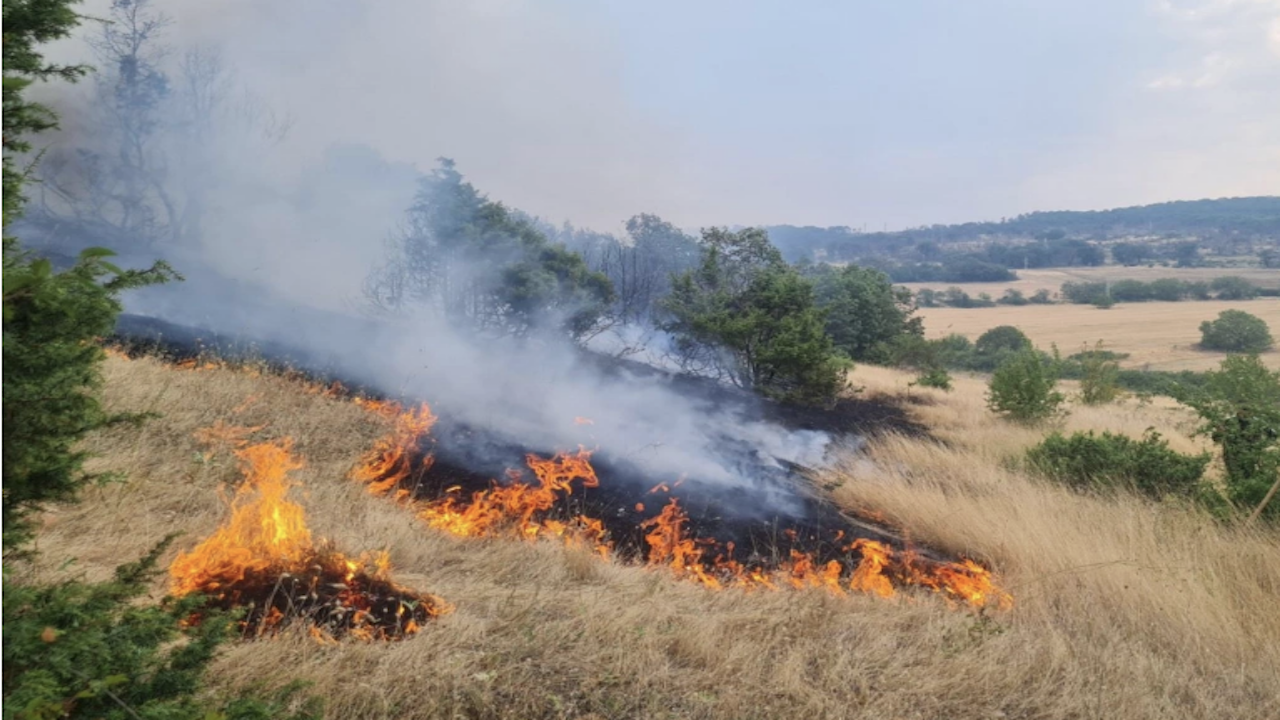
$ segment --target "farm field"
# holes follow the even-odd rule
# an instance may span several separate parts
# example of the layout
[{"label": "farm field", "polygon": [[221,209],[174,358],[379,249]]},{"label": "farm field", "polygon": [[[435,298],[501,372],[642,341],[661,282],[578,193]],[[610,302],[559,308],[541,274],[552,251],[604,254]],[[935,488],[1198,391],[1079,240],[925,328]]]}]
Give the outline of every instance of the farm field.
[{"label": "farm field", "polygon": [[998,299],[1007,289],[1018,289],[1028,296],[1042,288],[1056,294],[1065,282],[1094,282],[1110,280],[1134,279],[1146,282],[1164,278],[1175,278],[1188,281],[1208,281],[1225,276],[1244,277],[1260,287],[1280,288],[1280,269],[1248,268],[1197,268],[1104,266],[1015,270],[1018,279],[1010,282],[970,283],[963,284],[928,282],[902,284],[914,291],[924,288],[942,290],[953,285],[960,287],[973,296],[985,292]]},{"label": "farm field", "polygon": [[[1171,371],[1212,369],[1220,363],[1225,353],[1197,350],[1200,323],[1217,317],[1225,309],[1239,309],[1258,316],[1268,323],[1274,336],[1280,338],[1280,298],[1258,298],[1250,301],[1205,301],[1120,303],[1105,311],[1089,305],[1059,304],[1045,305],[1001,306],[990,308],[921,308],[918,312],[924,319],[926,337],[935,338],[956,333],[975,339],[988,329],[1001,325],[1013,325],[1025,332],[1035,344],[1046,349],[1054,342],[1065,355],[1076,352],[1084,345],[1102,340],[1108,349],[1131,354],[1121,363],[1124,367]],[[1280,368],[1280,352],[1274,349],[1262,355],[1265,363],[1274,368]]]},{"label": "farm field", "polygon": [[[557,542],[458,538],[427,527],[404,508],[368,492],[346,474],[389,425],[386,418],[279,378],[224,369],[182,370],[153,359],[107,360],[105,398],[110,411],[155,411],[162,416],[139,429],[119,427],[97,433],[87,442],[95,470],[123,470],[129,480],[88,490],[82,503],[44,515],[39,561],[14,571],[27,579],[75,575],[103,579],[118,562],[138,556],[171,531],[186,533],[162,561],[208,537],[229,515],[222,489],[240,482],[238,464],[227,449],[210,451],[198,441],[202,429],[242,427],[251,443],[289,437],[304,463],[291,496],[304,508],[312,531],[349,553],[387,549],[394,580],[411,588],[438,594],[457,607],[403,641],[318,643],[304,632],[231,644],[212,668],[213,688],[279,687],[300,679],[325,701],[328,718],[908,718],[1273,718],[1280,709],[1280,618],[1274,611],[1274,589],[1280,586],[1280,546],[1273,532],[1221,525],[1194,511],[1128,497],[1096,498],[1045,485],[1008,464],[1046,431],[1008,425],[983,409],[983,378],[960,375],[953,393],[909,387],[911,374],[863,365],[852,373],[866,396],[900,404],[935,437],[877,436],[813,478],[841,506],[876,515],[923,544],[988,562],[1013,598],[1012,608],[974,611],[928,594],[834,596],[822,589],[769,591],[711,590],[658,569],[624,565]],[[1188,433],[1195,419],[1172,403],[1129,401],[1101,408],[1072,406],[1065,429],[1106,429],[1136,436],[1154,426],[1183,452],[1207,447]]]}]

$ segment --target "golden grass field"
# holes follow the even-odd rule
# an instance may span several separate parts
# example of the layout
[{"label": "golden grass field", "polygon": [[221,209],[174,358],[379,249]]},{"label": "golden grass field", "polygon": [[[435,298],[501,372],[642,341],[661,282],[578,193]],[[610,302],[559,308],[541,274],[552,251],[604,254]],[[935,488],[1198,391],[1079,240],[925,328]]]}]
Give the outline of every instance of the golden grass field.
[{"label": "golden grass field", "polygon": [[[1009,288],[1020,290],[1028,296],[1041,289],[1046,289],[1056,294],[1065,282],[1096,282],[1110,280],[1134,279],[1146,282],[1164,278],[1209,282],[1218,277],[1231,276],[1244,277],[1260,287],[1280,288],[1280,269],[1250,268],[1223,268],[1129,267],[1109,265],[1098,267],[1082,267],[1027,269],[1015,269],[1018,279],[1010,282],[966,283],[959,285],[972,296],[985,292],[998,299]],[[903,283],[914,291],[923,288],[943,290],[956,283]]]},{"label": "golden grass field", "polygon": [[[1270,325],[1273,336],[1280,338],[1280,298],[1259,298],[1246,301],[1209,301],[1121,303],[1104,310],[1088,305],[1060,304],[1046,305],[1000,306],[989,308],[920,308],[918,314],[923,317],[927,337],[939,337],[956,333],[975,339],[988,329],[1001,325],[1013,325],[1025,332],[1037,346],[1047,349],[1054,342],[1065,355],[1102,340],[1108,349],[1131,354],[1121,365],[1126,367],[1173,371],[1182,370],[1204,370],[1216,367],[1226,354],[1197,349],[1201,337],[1199,326],[1203,321],[1215,319],[1224,309],[1238,309],[1260,317]],[[1280,350],[1274,349],[1261,355],[1268,366],[1280,369]]]},{"label": "golden grass field", "polygon": [[[91,437],[95,469],[124,471],[129,481],[88,491],[82,503],[45,514],[37,564],[17,573],[46,578],[69,572],[102,579],[114,565],[138,557],[170,531],[184,531],[179,546],[189,550],[228,515],[218,490],[240,476],[230,455],[202,456],[193,433],[216,422],[265,426],[254,439],[292,437],[306,462],[295,497],[306,507],[313,532],[332,539],[347,553],[389,548],[396,580],[456,603],[457,609],[402,643],[322,646],[300,635],[231,645],[214,665],[211,681],[219,690],[307,679],[332,718],[929,718],[967,720],[1070,718],[1188,718],[1258,720],[1280,717],[1280,537],[1275,531],[1222,526],[1188,509],[1123,496],[1106,500],[1049,487],[1007,465],[1043,432],[1010,426],[984,411],[981,379],[961,376],[953,393],[908,388],[909,375],[863,366],[852,377],[869,394],[901,398],[938,439],[881,436],[818,477],[842,504],[877,513],[917,540],[993,563],[1016,602],[1012,610],[975,613],[927,595],[831,597],[822,591],[716,592],[643,568],[621,566],[561,545],[454,538],[427,529],[402,508],[371,495],[344,476],[388,423],[348,402],[305,393],[288,380],[225,370],[183,371],[150,359],[111,359],[106,364],[105,400],[112,410],[154,410],[164,415],[139,429],[115,428]],[[1135,435],[1153,425],[1184,450],[1204,446],[1187,435],[1193,419],[1173,405],[1130,401],[1101,409],[1073,407],[1065,427],[1109,429]]]}]

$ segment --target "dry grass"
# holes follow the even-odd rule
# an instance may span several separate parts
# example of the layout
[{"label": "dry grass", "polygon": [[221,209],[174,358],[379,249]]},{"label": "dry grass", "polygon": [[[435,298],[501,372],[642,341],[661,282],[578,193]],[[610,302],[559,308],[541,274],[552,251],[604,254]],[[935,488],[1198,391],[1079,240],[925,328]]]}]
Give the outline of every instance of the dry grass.
[{"label": "dry grass", "polygon": [[[1002,467],[1001,462],[1038,436],[993,420],[981,410],[981,383],[963,378],[954,394],[913,390],[913,410],[946,444],[896,437],[879,439],[823,481],[840,481],[838,500],[881,512],[919,539],[995,561],[1018,600],[1014,610],[985,617],[948,607],[933,596],[838,599],[816,592],[714,593],[648,570],[606,564],[559,546],[453,539],[423,528],[400,509],[342,478],[382,425],[348,403],[300,393],[283,381],[223,371],[181,372],[149,360],[108,362],[107,400],[114,409],[155,409],[166,416],[140,431],[114,430],[91,441],[101,467],[126,471],[131,481],[92,492],[82,505],[53,514],[41,538],[43,575],[69,556],[91,577],[138,555],[170,530],[186,530],[186,548],[214,529],[225,513],[216,488],[238,476],[225,453],[203,462],[192,433],[215,422],[268,425],[258,437],[293,436],[309,467],[300,474],[313,530],[352,552],[389,546],[398,580],[456,602],[457,609],[405,643],[322,647],[299,637],[230,647],[212,672],[217,687],[310,680],[333,718],[777,718],[1273,718],[1280,712],[1280,542],[1274,534],[1221,528],[1193,513],[1127,498],[1105,501],[1048,488]],[[1196,443],[1178,432],[1187,419],[1173,408],[1125,405],[1113,413],[1076,414],[1070,423],[1136,432],[1153,423],[1188,449]],[[871,392],[901,394],[906,376],[862,367],[854,378]]]},{"label": "dry grass", "polygon": [[[1173,278],[1189,281],[1209,282],[1218,277],[1231,276],[1244,277],[1260,287],[1273,288],[1280,287],[1280,270],[1259,268],[1197,268],[1104,266],[1034,269],[1015,269],[1018,279],[1010,282],[966,283],[960,286],[972,295],[985,292],[997,298],[1010,288],[1021,290],[1028,296],[1041,289],[1057,293],[1065,282],[1096,282],[1110,280],[1133,279],[1148,282],[1158,279]],[[914,291],[923,288],[942,290],[955,283],[922,282],[903,284]]]},{"label": "dry grass", "polygon": [[[1221,301],[1122,303],[1104,311],[1088,305],[1055,304],[1051,305],[1003,306],[991,308],[923,308],[918,312],[924,319],[926,334],[934,338],[956,333],[975,339],[988,329],[1001,325],[1016,325],[1038,345],[1046,348],[1053,342],[1067,355],[1102,339],[1108,349],[1131,354],[1122,366],[1168,371],[1212,369],[1220,363],[1226,354],[1199,350],[1199,323],[1216,318],[1225,309],[1240,309],[1260,317],[1272,328],[1272,334],[1280,338],[1280,298],[1260,298],[1252,301]],[[1263,354],[1264,361],[1273,368],[1280,368],[1280,351],[1273,350]]]}]

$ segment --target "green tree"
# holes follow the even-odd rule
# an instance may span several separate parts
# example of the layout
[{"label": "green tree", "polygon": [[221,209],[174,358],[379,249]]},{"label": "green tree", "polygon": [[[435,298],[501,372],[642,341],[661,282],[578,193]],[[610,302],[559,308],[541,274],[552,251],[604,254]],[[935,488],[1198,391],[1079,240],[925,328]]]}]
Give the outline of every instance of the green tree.
[{"label": "green tree", "polygon": [[[1256,355],[1234,355],[1226,358],[1218,370],[1209,372],[1202,387],[1193,390],[1183,389],[1177,399],[1194,409],[1202,420],[1199,432],[1210,437],[1221,449],[1227,474],[1228,496],[1241,511],[1248,512],[1257,507],[1277,481],[1280,470],[1280,371],[1270,371]],[[1280,520],[1280,503],[1271,502],[1266,509],[1267,517]]]},{"label": "green tree", "polygon": [[73,8],[80,0],[5,0],[3,7],[3,216],[5,225],[20,214],[23,200],[21,189],[26,173],[15,165],[14,155],[31,151],[30,135],[58,127],[58,118],[50,108],[27,98],[24,93],[33,82],[52,79],[60,79],[73,82],[88,72],[88,67],[81,65],[61,65],[47,62],[39,49],[40,45],[66,37],[79,25],[80,17]]},{"label": "green tree", "polygon": [[1030,301],[1025,296],[1022,291],[1010,288],[1006,290],[1004,294],[996,302],[1000,304],[1016,306],[1028,305]]},{"label": "green tree", "polygon": [[432,308],[454,323],[482,333],[496,335],[524,335],[539,329],[558,329],[577,339],[592,333],[614,298],[613,288],[605,274],[590,271],[582,257],[551,241],[531,223],[499,203],[488,200],[458,172],[452,160],[442,158],[439,167],[421,181],[416,199],[408,214],[408,230],[395,242],[390,260],[367,279],[364,293],[375,307],[392,312],[415,306]]},{"label": "green tree", "polygon": [[855,360],[868,360],[874,355],[883,360],[884,344],[901,335],[923,336],[922,319],[913,316],[914,310],[910,290],[893,286],[887,275],[878,270],[851,265],[838,269],[824,264],[815,274],[815,295],[818,306],[826,312],[826,333],[831,336],[836,348]]},{"label": "green tree", "polygon": [[[141,271],[125,271],[109,263],[110,251],[95,248],[84,251],[70,269],[55,273],[50,262],[21,249],[16,239],[5,236],[3,248],[3,536],[6,563],[3,584],[3,702],[5,718],[91,718],[177,720],[204,718],[265,718],[279,715],[282,708],[243,699],[214,712],[197,695],[203,671],[229,626],[217,617],[196,628],[181,629],[178,622],[197,608],[199,597],[160,607],[138,602],[151,590],[150,574],[164,543],[140,563],[121,567],[114,582],[19,583],[11,579],[9,559],[30,552],[31,514],[51,502],[76,500],[78,490],[94,478],[83,471],[84,454],[75,448],[85,434],[116,419],[103,412],[96,395],[103,352],[95,341],[113,328],[123,289],[177,277],[163,263]],[[21,93],[35,79],[78,77],[84,70],[44,64],[38,45],[67,35],[78,21],[68,2],[57,0],[4,0],[4,230],[19,213],[25,172],[15,170],[11,154],[29,150],[28,134],[56,126],[57,118],[49,109],[27,101]]]},{"label": "green tree", "polygon": [[1213,279],[1210,284],[1211,289],[1216,293],[1216,298],[1220,300],[1243,300],[1256,298],[1260,289],[1248,280],[1238,276],[1224,276]]},{"label": "green tree", "polygon": [[1117,263],[1128,266],[1145,264],[1152,256],[1151,247],[1144,243],[1123,242],[1112,245],[1112,255]]},{"label": "green tree", "polygon": [[762,230],[751,228],[736,232],[714,227],[703,232],[704,255],[700,266],[673,279],[672,293],[661,303],[668,316],[662,328],[674,335],[680,362],[686,369],[724,379],[740,387],[785,400],[813,403],[830,402],[845,385],[846,362],[839,357],[824,330],[824,316],[815,304],[812,284],[790,268]]},{"label": "green tree", "polygon": [[1178,267],[1195,267],[1201,265],[1201,259],[1199,245],[1194,241],[1181,241],[1176,243],[1172,247],[1172,256]]},{"label": "green tree", "polygon": [[1041,353],[1031,348],[1026,348],[1011,354],[995,371],[988,386],[987,405],[994,412],[1018,423],[1033,424],[1050,419],[1058,414],[1059,408],[1065,397],[1055,390],[1057,379],[1056,359],[1048,359]]},{"label": "green tree", "polygon": [[1263,351],[1271,347],[1273,340],[1267,325],[1261,318],[1239,310],[1227,310],[1220,313],[1216,320],[1203,322],[1200,327],[1202,335],[1201,346],[1206,349],[1234,352],[1254,353]]}]

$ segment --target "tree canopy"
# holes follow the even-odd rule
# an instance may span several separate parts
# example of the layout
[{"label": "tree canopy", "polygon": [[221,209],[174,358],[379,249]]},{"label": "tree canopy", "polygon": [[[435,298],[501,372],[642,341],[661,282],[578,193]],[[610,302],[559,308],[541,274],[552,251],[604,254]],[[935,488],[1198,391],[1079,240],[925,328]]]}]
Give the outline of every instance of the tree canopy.
[{"label": "tree canopy", "polygon": [[703,257],[699,267],[674,278],[672,292],[662,304],[668,316],[662,328],[675,336],[679,360],[686,369],[715,377],[771,397],[813,403],[830,402],[844,386],[845,363],[836,355],[831,338],[825,333],[823,313],[816,307],[812,284],[786,264],[763,230],[751,228],[735,232],[722,228],[703,230]]}]

